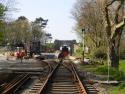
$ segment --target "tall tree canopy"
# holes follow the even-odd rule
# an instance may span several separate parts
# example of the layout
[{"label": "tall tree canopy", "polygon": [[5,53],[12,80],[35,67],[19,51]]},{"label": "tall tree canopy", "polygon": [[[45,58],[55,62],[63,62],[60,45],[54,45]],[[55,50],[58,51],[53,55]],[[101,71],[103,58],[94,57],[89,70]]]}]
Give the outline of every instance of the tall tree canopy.
[{"label": "tall tree canopy", "polygon": [[8,12],[10,15],[10,12],[17,10],[14,8],[14,2],[15,4],[14,0],[0,0],[0,44],[3,43],[4,45],[5,39],[5,31],[4,33],[7,21],[9,21],[8,17],[9,18]]},{"label": "tall tree canopy", "polygon": [[7,24],[6,27],[7,25],[6,30],[6,38],[8,42],[12,44],[19,43],[27,43],[31,38],[30,27],[31,29],[30,24],[27,18],[23,16],[21,16],[16,20]]},{"label": "tall tree canopy", "polygon": [[97,51],[103,48],[104,51],[103,52],[103,54],[106,54],[106,50],[104,49],[106,49],[107,43],[105,30],[104,23],[105,25],[103,18],[103,13],[101,4],[99,2],[95,2],[95,0],[90,0],[85,2],[84,0],[78,0],[78,1],[75,5],[75,7],[73,11],[72,10],[72,14],[74,18],[76,21],[76,25],[75,29],[78,35],[82,37],[83,36],[82,33],[82,29],[85,29],[84,34],[85,46],[88,46],[91,50],[90,49],[90,54],[92,57],[96,57],[92,54],[94,54],[96,50]]},{"label": "tall tree canopy", "polygon": [[37,41],[35,40],[40,40],[44,32],[43,27],[44,29],[47,24],[47,21],[49,20],[44,20],[43,18],[39,17],[40,18],[36,18],[34,22],[31,23],[32,27],[32,30],[33,40]]},{"label": "tall tree canopy", "polygon": [[35,19],[35,21],[31,22],[24,16],[19,16],[17,20],[9,22],[6,24],[5,34],[6,36],[5,35],[6,39],[6,43],[10,43],[11,45],[20,44],[28,44],[33,41],[40,41],[42,42],[44,38],[43,38],[46,33],[43,29],[43,28],[42,24],[44,23],[42,18],[42,22],[41,20],[41,16],[40,19],[38,18]]},{"label": "tall tree canopy", "polygon": [[1,2],[0,5],[0,45],[2,42],[4,37],[3,33],[4,23],[3,25],[4,21],[4,17],[5,13],[7,10],[7,9]]}]

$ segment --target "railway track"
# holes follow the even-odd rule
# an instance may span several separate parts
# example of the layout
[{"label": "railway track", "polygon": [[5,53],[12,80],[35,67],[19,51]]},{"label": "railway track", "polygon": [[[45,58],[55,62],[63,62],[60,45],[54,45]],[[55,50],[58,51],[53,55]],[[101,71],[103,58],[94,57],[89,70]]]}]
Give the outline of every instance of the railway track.
[{"label": "railway track", "polygon": [[[16,75],[10,82],[6,83],[3,85],[2,86],[1,88],[0,86],[0,94],[17,94],[17,93],[22,86],[23,88],[23,85],[29,81],[33,75],[31,74],[27,74],[31,72],[26,73],[28,72],[24,73],[26,72],[22,72],[21,74],[16,74],[18,75],[14,74]],[[43,79],[45,77],[51,72],[54,66],[55,62],[47,63],[49,62],[42,61],[41,63],[41,67],[43,70],[40,75],[36,75],[38,74],[35,75],[39,77],[37,78],[41,78],[42,75]]]},{"label": "railway track", "polygon": [[56,69],[59,65],[59,62],[58,64],[56,63],[57,64],[53,63],[49,64],[51,65],[51,72],[47,75],[41,76],[40,80],[35,84],[31,90],[29,90],[28,94],[42,94],[42,93],[46,86],[46,83],[47,85],[51,77],[55,71]]},{"label": "railway track", "polygon": [[45,67],[43,72],[39,75],[37,75],[37,79],[33,85],[25,91],[19,89],[22,87],[26,87],[24,86],[32,77],[32,75],[30,74],[22,74],[18,75],[10,82],[6,84],[0,88],[0,94],[97,94],[97,91],[90,85],[87,84],[89,83],[82,83],[78,74],[76,68],[73,63],[69,62],[48,62],[44,61],[43,66],[44,64],[44,68]]},{"label": "railway track", "polygon": [[76,70],[74,65],[72,63],[68,63],[64,62],[65,63],[60,62],[62,63],[58,63],[50,74],[45,78],[44,77],[40,79],[42,80],[40,81],[34,85],[32,89],[28,91],[30,92],[27,94],[97,94],[96,90],[95,92],[93,88],[89,88],[88,86],[89,89],[89,92],[87,91],[88,89],[86,89],[87,85],[85,88],[82,83],[83,82],[81,82]]},{"label": "railway track", "polygon": [[20,74],[22,75],[17,75],[12,81],[6,84],[2,87],[1,86],[0,93],[1,94],[14,94],[26,81],[30,79],[30,75],[28,74]]}]

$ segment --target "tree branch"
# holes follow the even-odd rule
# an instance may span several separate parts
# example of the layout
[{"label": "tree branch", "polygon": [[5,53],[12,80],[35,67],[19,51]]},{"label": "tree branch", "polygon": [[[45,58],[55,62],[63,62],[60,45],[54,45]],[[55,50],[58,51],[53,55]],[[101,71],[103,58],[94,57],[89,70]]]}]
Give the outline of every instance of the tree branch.
[{"label": "tree branch", "polygon": [[107,7],[111,5],[116,1],[118,0],[113,0],[107,4],[106,5]]},{"label": "tree branch", "polygon": [[119,15],[119,11],[124,3],[124,0],[121,0],[121,1],[116,10],[115,16],[115,20],[114,18],[116,25],[118,23],[119,19],[118,20]]},{"label": "tree branch", "polygon": [[122,28],[125,24],[125,15],[123,18],[123,21],[120,22],[114,26],[114,29],[111,35],[111,39],[114,39],[116,35],[118,32],[115,32],[119,29]]},{"label": "tree branch", "polygon": [[117,29],[124,26],[125,24],[125,15],[123,18],[123,21],[122,21],[116,25],[116,29]]},{"label": "tree branch", "polygon": [[108,8],[109,7],[105,6],[105,19],[106,21],[108,26],[111,26],[109,15]]}]

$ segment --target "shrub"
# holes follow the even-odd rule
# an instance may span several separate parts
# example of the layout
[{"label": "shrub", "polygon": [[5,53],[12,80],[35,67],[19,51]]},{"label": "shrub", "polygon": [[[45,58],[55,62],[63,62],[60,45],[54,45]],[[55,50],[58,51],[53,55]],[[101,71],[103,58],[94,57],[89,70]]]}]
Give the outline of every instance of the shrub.
[{"label": "shrub", "polygon": [[100,47],[100,48],[95,49],[92,54],[92,57],[94,58],[101,59],[99,58],[103,59],[106,59],[107,55],[104,47]]},{"label": "shrub", "polygon": [[119,89],[125,89],[125,83],[121,83],[119,87]]}]

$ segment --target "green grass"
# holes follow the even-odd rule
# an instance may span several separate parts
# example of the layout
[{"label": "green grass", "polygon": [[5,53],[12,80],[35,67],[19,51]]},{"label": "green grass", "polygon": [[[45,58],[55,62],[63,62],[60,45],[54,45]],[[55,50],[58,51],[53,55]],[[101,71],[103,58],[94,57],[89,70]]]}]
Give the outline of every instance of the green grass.
[{"label": "green grass", "polygon": [[80,64],[80,68],[88,72],[93,72],[100,66],[96,65],[84,65]]},{"label": "green grass", "polygon": [[[107,74],[107,66],[105,65],[82,65],[82,63],[80,67],[82,67],[80,68],[89,72],[94,72],[96,74],[105,74],[103,75]],[[116,72],[116,71],[112,69],[111,68],[110,73],[116,77],[117,77],[117,79],[121,80],[125,80],[125,60],[120,60],[119,69],[120,72]],[[125,94],[125,83],[124,85],[120,84],[117,86],[109,86],[108,91],[110,92],[107,94]],[[121,79],[120,77],[121,75]]]},{"label": "green grass", "polygon": [[[106,64],[104,65],[85,65],[81,64],[80,67],[82,69],[86,71],[94,73],[98,75],[107,75],[108,69],[107,65]],[[119,71],[116,70],[112,68],[110,68],[110,74],[113,78],[117,78],[114,80],[125,80],[125,60],[120,60]],[[112,78],[112,80],[113,80],[113,79]]]},{"label": "green grass", "polygon": [[121,88],[119,87],[121,86],[111,86],[113,87],[109,87],[109,94],[125,94],[125,87]]},{"label": "green grass", "polygon": [[123,71],[124,75],[125,73],[125,60],[120,60],[119,70],[122,71]]},{"label": "green grass", "polygon": [[[125,84],[121,84],[117,86],[111,86],[109,90],[109,94],[125,94]],[[120,60],[119,71],[120,69],[121,73],[122,71],[125,76],[125,60]],[[125,77],[122,78],[125,80]]]}]

